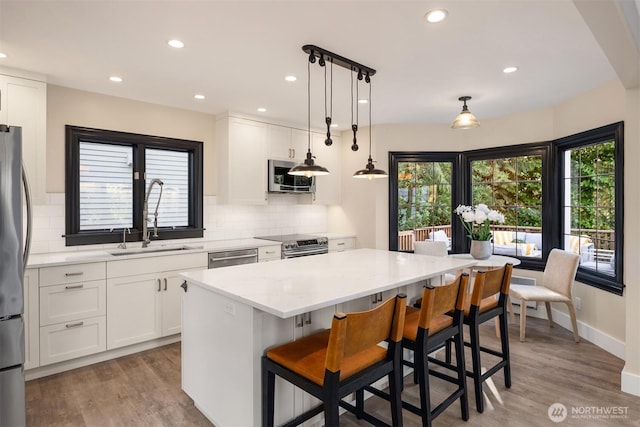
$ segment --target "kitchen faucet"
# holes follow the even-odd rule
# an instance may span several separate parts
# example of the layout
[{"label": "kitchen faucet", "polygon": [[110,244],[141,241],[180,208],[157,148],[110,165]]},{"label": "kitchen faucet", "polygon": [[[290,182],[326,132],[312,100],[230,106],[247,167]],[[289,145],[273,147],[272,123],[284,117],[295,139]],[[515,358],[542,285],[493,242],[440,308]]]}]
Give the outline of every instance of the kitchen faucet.
[{"label": "kitchen faucet", "polygon": [[130,229],[125,227],[124,229],[123,227],[123,238],[122,242],[118,245],[118,248],[122,249],[126,249],[127,248],[126,243],[126,235],[127,233],[131,234],[131,233]]},{"label": "kitchen faucet", "polygon": [[160,192],[154,214],[153,226],[154,232],[153,237],[157,238],[158,236],[157,230],[158,210],[159,205],[161,200],[163,187],[164,183],[159,179],[155,178],[156,179],[152,179],[148,187],[147,192],[144,199],[143,212],[143,240],[142,247],[145,248],[150,244],[150,233],[147,229],[147,222],[151,222],[148,216],[148,201],[152,188],[154,184],[158,184],[160,187]]}]

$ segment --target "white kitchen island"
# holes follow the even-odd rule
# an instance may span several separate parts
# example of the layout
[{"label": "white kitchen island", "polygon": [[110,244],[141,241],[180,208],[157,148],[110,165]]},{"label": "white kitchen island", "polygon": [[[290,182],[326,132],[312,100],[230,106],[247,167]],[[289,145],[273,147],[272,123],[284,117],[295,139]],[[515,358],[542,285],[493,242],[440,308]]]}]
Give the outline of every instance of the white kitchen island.
[{"label": "white kitchen island", "polygon": [[[266,348],[287,342],[329,326],[333,313],[367,309],[401,291],[411,298],[419,295],[425,280],[475,265],[476,261],[369,249],[348,251],[262,263],[183,273],[188,286],[183,298],[182,357],[182,388],[193,399],[197,408],[217,427],[248,427],[261,425],[261,358]],[[313,405],[311,397],[278,378],[276,385],[276,425],[292,417]]]}]

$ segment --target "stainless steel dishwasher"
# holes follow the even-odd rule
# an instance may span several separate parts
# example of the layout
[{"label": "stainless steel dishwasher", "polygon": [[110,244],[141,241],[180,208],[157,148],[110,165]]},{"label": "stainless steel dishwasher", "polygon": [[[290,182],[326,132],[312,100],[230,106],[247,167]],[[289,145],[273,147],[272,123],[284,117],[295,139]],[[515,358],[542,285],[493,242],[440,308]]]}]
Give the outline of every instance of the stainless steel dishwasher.
[{"label": "stainless steel dishwasher", "polygon": [[255,248],[253,249],[234,250],[228,251],[210,252],[208,255],[208,269],[217,268],[229,266],[256,263],[258,260],[258,252]]}]

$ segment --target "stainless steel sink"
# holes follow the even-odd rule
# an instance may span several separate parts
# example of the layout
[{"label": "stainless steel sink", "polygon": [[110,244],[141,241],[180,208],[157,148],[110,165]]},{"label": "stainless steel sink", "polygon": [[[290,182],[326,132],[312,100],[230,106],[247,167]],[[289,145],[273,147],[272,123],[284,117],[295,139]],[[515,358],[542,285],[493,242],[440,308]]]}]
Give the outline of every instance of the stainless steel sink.
[{"label": "stainless steel sink", "polygon": [[182,245],[183,246],[171,246],[140,248],[125,249],[121,249],[116,251],[109,252],[111,255],[116,256],[143,254],[157,253],[179,251],[199,249],[203,249],[203,246]]}]

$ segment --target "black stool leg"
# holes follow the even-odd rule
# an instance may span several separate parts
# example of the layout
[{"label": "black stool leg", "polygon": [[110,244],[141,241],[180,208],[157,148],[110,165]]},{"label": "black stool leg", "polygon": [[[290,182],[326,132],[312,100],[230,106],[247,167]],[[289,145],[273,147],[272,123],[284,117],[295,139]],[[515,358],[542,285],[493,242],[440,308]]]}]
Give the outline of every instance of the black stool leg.
[{"label": "black stool leg", "polygon": [[501,343],[502,348],[503,360],[505,361],[504,374],[505,387],[510,389],[511,385],[511,380],[510,357],[508,335],[508,323],[507,314],[506,312],[499,315],[500,321]]},{"label": "black stool leg", "polygon": [[478,412],[482,413],[484,409],[484,405],[482,389],[482,380],[480,356],[479,331],[478,325],[474,322],[469,325],[470,333],[470,342],[472,361],[473,375],[475,393],[476,407]]},{"label": "black stool leg", "polygon": [[420,398],[420,405],[423,427],[431,427],[432,419],[430,403],[429,369],[426,351],[424,348],[424,344],[418,340],[415,351],[415,372],[417,373],[419,386]]},{"label": "black stool leg", "polygon": [[455,336],[456,365],[458,376],[458,386],[464,391],[460,397],[461,415],[463,420],[466,421],[469,419],[469,415],[468,396],[466,380],[466,368],[464,356],[464,343],[462,333],[461,332]]},{"label": "black stool leg", "polygon": [[263,427],[274,427],[274,409],[275,387],[275,374],[268,369],[267,364],[267,360],[263,356],[262,365],[262,423]]}]

